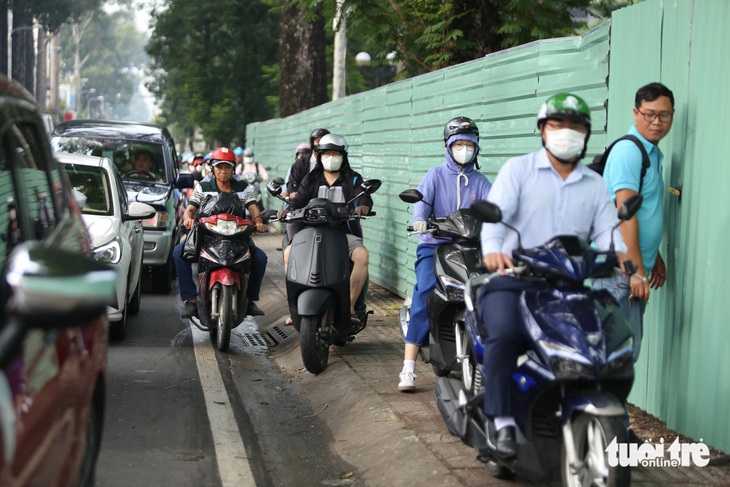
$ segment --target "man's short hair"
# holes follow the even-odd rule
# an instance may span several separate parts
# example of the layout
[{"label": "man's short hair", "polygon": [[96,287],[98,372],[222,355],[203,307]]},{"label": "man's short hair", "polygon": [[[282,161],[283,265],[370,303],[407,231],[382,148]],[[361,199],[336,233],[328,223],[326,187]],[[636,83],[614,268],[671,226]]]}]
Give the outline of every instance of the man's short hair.
[{"label": "man's short hair", "polygon": [[636,92],[635,101],[635,108],[640,108],[643,101],[652,102],[662,96],[668,97],[673,108],[674,106],[674,97],[671,90],[661,83],[657,82],[653,82],[643,86]]}]

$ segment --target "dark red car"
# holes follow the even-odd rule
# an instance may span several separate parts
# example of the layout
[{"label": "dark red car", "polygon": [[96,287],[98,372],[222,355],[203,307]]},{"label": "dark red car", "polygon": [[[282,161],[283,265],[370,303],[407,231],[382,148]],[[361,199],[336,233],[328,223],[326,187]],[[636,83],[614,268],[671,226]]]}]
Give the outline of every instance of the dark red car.
[{"label": "dark red car", "polygon": [[0,486],[89,486],[94,484],[94,471],[100,445],[106,394],[107,330],[106,306],[112,296],[116,278],[114,270],[90,258],[90,240],[67,179],[53,157],[41,117],[32,97],[16,84],[0,76],[0,247]]}]

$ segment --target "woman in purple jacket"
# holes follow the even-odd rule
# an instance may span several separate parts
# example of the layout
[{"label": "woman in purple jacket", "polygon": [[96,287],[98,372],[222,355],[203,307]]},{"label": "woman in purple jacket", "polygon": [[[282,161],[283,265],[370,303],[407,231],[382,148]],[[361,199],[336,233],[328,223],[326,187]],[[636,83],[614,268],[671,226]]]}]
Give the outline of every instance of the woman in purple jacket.
[{"label": "woman in purple jacket", "polygon": [[410,320],[405,340],[404,366],[399,376],[398,390],[405,392],[415,391],[415,364],[421,346],[428,345],[429,325],[426,300],[437,284],[433,271],[433,258],[437,245],[450,243],[450,238],[436,238],[427,232],[427,222],[432,213],[435,218],[444,218],[460,208],[469,208],[473,201],[486,199],[491,185],[487,177],[478,172],[479,132],[476,122],[466,117],[455,117],[444,126],[445,163],[430,170],[418,186],[419,191],[423,194],[423,201],[416,204],[413,211],[413,227],[420,235],[421,240],[416,251],[417,258],[415,263],[416,283],[414,287],[410,312]]}]

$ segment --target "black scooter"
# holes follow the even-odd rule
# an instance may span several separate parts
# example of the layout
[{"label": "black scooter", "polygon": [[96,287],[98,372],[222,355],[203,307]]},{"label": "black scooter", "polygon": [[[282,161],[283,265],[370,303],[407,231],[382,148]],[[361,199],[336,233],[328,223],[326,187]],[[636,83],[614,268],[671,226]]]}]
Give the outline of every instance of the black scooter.
[{"label": "black scooter", "polygon": [[[282,221],[288,223],[300,222],[304,227],[293,236],[286,277],[287,297],[294,328],[300,333],[300,348],[305,369],[314,374],[318,374],[325,370],[328,363],[329,348],[332,344],[342,346],[355,339],[355,335],[365,328],[368,316],[372,311],[367,312],[365,307],[366,283],[355,307],[360,323],[356,325],[352,320],[349,312],[350,294],[349,280],[351,265],[346,234],[333,226],[340,222],[369,217],[358,217],[350,206],[352,202],[364,195],[374,193],[382,184],[378,179],[362,182],[363,192],[347,203],[334,203],[326,199],[314,198],[303,208],[290,211]],[[271,181],[266,187],[273,196],[286,201],[281,197],[282,187]],[[375,216],[374,211],[368,216]]]},{"label": "black scooter", "polygon": [[[429,233],[437,237],[452,237],[452,243],[439,245],[434,256],[434,274],[437,278],[436,287],[429,297],[427,305],[429,322],[429,345],[420,349],[419,354],[424,362],[431,363],[434,373],[440,377],[448,376],[451,371],[461,370],[460,349],[456,340],[464,335],[464,288],[469,279],[478,275],[483,271],[481,267],[481,254],[479,246],[479,236],[481,229],[481,222],[475,217],[470,209],[458,209],[447,217],[438,219],[431,216],[428,222]],[[401,307],[399,322],[402,335],[405,340],[410,320],[410,302]],[[423,200],[423,195],[417,189],[410,189],[402,192],[399,197],[405,202],[414,204]],[[406,229],[413,235],[413,226]]]}]

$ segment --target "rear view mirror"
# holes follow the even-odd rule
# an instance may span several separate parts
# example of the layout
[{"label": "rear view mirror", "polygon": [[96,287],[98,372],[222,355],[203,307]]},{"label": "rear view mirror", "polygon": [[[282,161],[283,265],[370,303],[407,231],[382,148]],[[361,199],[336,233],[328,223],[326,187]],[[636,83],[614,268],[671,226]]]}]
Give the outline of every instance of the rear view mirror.
[{"label": "rear view mirror", "polygon": [[399,194],[400,199],[404,202],[414,204],[423,200],[423,194],[419,190],[415,189],[407,189]]},{"label": "rear view mirror", "polygon": [[635,194],[624,202],[619,209],[618,213],[618,217],[620,221],[625,221],[630,219],[636,215],[642,204],[643,198],[641,194]]},{"label": "rear view mirror", "polygon": [[487,201],[481,200],[473,202],[470,208],[478,219],[485,223],[498,223],[502,221],[502,216],[501,209],[496,205]]},{"label": "rear view mirror", "polygon": [[0,368],[8,364],[22,349],[22,339],[30,329],[57,329],[82,326],[91,320],[105,317],[107,305],[113,305],[115,301],[117,274],[113,269],[94,260],[89,256],[70,252],[55,248],[45,248],[36,242],[19,244],[11,254],[8,261],[7,282],[11,290],[7,311],[7,321],[0,331]]},{"label": "rear view mirror", "polygon": [[[276,179],[269,182],[266,186],[267,189],[270,194],[275,197],[279,197],[282,193],[282,186],[277,181],[282,179],[280,178],[276,178]],[[283,185],[283,180],[281,182]]]},{"label": "rear view mirror", "polygon": [[194,188],[194,176],[190,173],[180,173],[177,177],[175,184],[176,187],[181,189],[188,188]]},{"label": "rear view mirror", "polygon": [[138,220],[143,220],[151,218],[156,215],[156,210],[151,206],[145,203],[137,202],[130,202],[127,214],[123,215],[123,221]]},{"label": "rear view mirror", "polygon": [[372,180],[362,181],[361,186],[366,194],[371,194],[377,191],[382,185],[382,181],[377,179],[370,179]]},{"label": "rear view mirror", "polygon": [[[284,179],[280,177],[277,177],[273,179],[272,182],[279,186],[283,186],[285,184],[285,180]],[[267,169],[268,171],[268,168]]]}]

